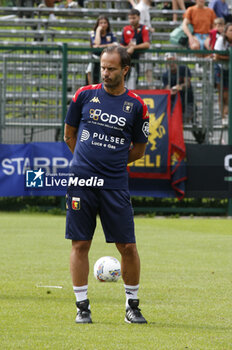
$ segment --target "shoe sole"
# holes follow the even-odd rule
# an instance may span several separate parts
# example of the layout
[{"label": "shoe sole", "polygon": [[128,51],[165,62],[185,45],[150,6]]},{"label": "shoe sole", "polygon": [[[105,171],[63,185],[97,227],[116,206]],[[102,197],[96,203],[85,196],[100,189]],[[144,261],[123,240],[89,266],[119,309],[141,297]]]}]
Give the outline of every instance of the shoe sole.
[{"label": "shoe sole", "polygon": [[83,322],[75,321],[76,324],[90,324],[94,323],[92,321],[88,321],[84,322],[86,321]]},{"label": "shoe sole", "polygon": [[147,324],[147,321],[143,322],[132,322],[130,321],[125,317],[124,321],[129,324]]},{"label": "shoe sole", "polygon": [[130,321],[125,317],[124,321],[129,324],[133,323]]}]

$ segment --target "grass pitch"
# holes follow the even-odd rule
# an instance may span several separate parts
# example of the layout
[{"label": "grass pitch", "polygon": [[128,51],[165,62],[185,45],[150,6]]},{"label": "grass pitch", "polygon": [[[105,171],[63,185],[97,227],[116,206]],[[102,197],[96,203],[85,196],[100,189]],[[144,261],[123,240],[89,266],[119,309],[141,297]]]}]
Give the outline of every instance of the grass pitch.
[{"label": "grass pitch", "polygon": [[[125,297],[122,279],[116,283],[100,283],[93,278],[93,265],[98,258],[105,255],[113,255],[119,259],[119,255],[114,245],[105,243],[99,222],[90,253],[89,297],[91,302],[93,325],[76,325],[74,321],[76,313],[75,303],[69,271],[69,262],[70,242],[64,239],[65,217],[42,214],[0,213],[0,350],[12,349],[35,350],[55,349],[60,350],[167,350],[178,349],[227,350],[232,349],[232,278],[231,274],[232,258],[232,228],[231,220],[223,219],[181,219],[135,218],[137,242],[142,266],[139,296],[143,313],[149,322],[149,325],[129,325],[124,322],[124,313]],[[63,286],[60,289],[40,286]]]}]

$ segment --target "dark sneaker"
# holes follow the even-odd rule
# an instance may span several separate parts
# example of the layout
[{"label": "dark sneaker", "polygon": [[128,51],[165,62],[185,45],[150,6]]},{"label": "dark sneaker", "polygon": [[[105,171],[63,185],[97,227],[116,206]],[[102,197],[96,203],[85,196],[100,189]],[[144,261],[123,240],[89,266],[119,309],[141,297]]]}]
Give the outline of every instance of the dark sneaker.
[{"label": "dark sneaker", "polygon": [[146,320],[141,313],[139,307],[138,309],[139,304],[139,300],[137,299],[129,299],[128,301],[129,307],[126,309],[125,322],[130,323],[132,323],[143,324],[148,322]]},{"label": "dark sneaker", "polygon": [[92,323],[91,314],[91,312],[89,308],[89,300],[87,299],[85,300],[80,302],[76,302],[77,310],[77,314],[75,322],[77,323],[81,323],[83,324],[88,323]]}]

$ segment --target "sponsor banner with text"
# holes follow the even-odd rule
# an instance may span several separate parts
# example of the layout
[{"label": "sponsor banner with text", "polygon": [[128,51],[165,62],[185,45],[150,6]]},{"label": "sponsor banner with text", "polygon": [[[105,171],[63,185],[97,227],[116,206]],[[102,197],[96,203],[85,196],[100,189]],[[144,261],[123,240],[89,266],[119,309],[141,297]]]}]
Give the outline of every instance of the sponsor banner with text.
[{"label": "sponsor banner with text", "polygon": [[65,194],[70,176],[69,171],[69,165],[72,158],[72,155],[66,144],[59,142],[36,142],[34,143],[15,145],[0,145],[0,196],[20,196],[37,195],[41,196],[52,195],[59,196]]}]

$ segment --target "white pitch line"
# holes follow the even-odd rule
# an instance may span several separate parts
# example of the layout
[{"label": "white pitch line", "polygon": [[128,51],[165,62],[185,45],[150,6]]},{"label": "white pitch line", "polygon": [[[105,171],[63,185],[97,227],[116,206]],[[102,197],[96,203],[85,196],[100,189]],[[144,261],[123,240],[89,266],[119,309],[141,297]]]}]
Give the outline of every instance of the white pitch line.
[{"label": "white pitch line", "polygon": [[57,286],[43,285],[36,285],[36,287],[40,288],[38,287],[47,288],[54,288],[60,289],[64,288],[61,286]]}]

